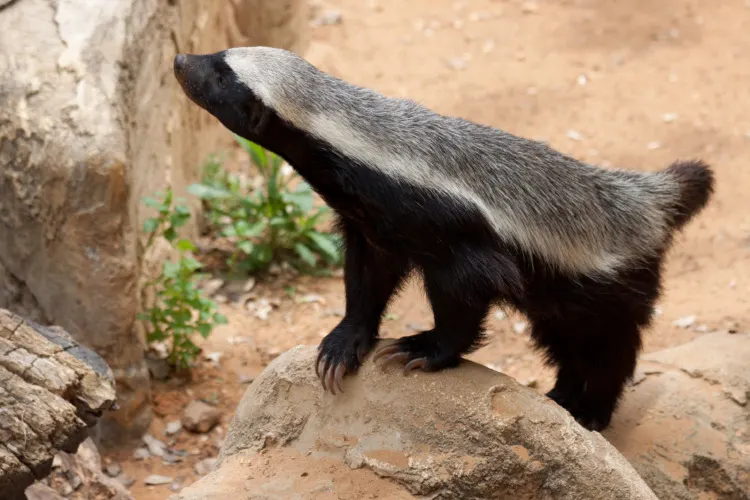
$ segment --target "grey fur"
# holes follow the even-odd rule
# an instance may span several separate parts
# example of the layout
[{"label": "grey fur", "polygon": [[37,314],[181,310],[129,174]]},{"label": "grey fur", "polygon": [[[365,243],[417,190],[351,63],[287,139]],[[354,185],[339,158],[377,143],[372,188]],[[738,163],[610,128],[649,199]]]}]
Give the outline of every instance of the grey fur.
[{"label": "grey fur", "polygon": [[224,59],[239,78],[267,105],[292,124],[326,142],[341,152],[402,182],[437,190],[481,210],[503,239],[513,242],[526,253],[533,254],[554,267],[568,272],[610,276],[623,267],[633,267],[640,260],[656,254],[667,245],[673,229],[669,226],[680,195],[680,184],[675,176],[666,171],[651,173],[605,169],[584,163],[558,152],[541,143],[459,118],[440,115],[413,101],[388,97],[371,90],[353,85],[323,72],[293,53],[273,47],[229,48]]}]

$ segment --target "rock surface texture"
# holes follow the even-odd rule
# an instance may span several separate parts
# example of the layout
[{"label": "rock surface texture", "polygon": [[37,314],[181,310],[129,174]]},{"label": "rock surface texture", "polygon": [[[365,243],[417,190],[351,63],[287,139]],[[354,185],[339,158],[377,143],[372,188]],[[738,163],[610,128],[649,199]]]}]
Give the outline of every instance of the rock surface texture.
[{"label": "rock surface texture", "polygon": [[299,52],[305,46],[307,19],[304,0],[206,2],[198,0],[112,0],[96,2],[84,0],[0,0],[0,138],[0,305],[42,324],[57,324],[104,356],[116,375],[122,409],[104,422],[104,442],[140,435],[150,421],[148,370],[143,361],[143,335],[136,322],[144,257],[139,246],[139,232],[147,215],[140,200],[170,184],[178,194],[198,176],[200,163],[232,136],[196,107],[189,104],[172,76],[172,61],[176,52],[207,52],[238,45],[279,45]]},{"label": "rock surface texture", "polygon": [[113,374],[102,359],[92,351],[79,345],[62,329],[55,327],[44,327],[30,322],[5,310],[0,310],[0,492],[3,499],[23,498],[24,489],[37,479],[45,478],[51,470],[53,458],[59,451],[74,452],[87,436],[87,429],[93,426],[104,412],[111,409],[115,402],[115,390]]},{"label": "rock surface texture", "polygon": [[750,347],[750,334],[715,333],[704,335],[689,343],[644,356],[640,363],[634,384],[625,394],[622,406],[613,420],[613,425],[603,433],[626,457],[660,498],[684,500],[714,499],[721,500],[750,500]]},{"label": "rock surface texture", "polygon": [[218,469],[172,498],[181,500],[224,498],[228,497],[260,499],[409,498],[416,496],[449,499],[653,499],[657,498],[623,456],[599,434],[586,431],[552,401],[504,375],[467,360],[459,369],[428,374],[418,373],[405,377],[396,366],[382,370],[368,360],[356,376],[345,379],[343,395],[331,396],[323,392],[313,370],[316,353],[315,347],[297,347],[275,359],[249,388],[237,410],[221,452]]},{"label": "rock surface texture", "polygon": [[106,475],[102,470],[101,457],[93,441],[89,438],[80,445],[78,451],[74,454],[60,452],[54,457],[52,474],[48,477],[35,483],[26,490],[26,500],[62,500],[66,498],[76,500],[136,500],[119,481]]}]

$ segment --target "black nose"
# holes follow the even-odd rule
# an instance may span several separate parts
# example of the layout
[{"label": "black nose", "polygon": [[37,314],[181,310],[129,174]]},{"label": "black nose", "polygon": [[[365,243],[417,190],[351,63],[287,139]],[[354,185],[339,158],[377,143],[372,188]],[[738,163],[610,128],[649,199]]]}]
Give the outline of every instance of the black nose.
[{"label": "black nose", "polygon": [[173,62],[174,70],[174,71],[178,73],[182,71],[185,67],[187,63],[187,56],[184,54],[177,54],[174,59],[174,64]]}]

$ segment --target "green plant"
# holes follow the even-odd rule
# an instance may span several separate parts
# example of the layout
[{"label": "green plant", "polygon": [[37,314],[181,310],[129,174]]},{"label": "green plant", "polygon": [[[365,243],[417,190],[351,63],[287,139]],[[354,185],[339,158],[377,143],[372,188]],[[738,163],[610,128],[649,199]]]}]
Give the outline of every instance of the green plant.
[{"label": "green plant", "polygon": [[156,216],[145,220],[144,230],[148,235],[145,249],[149,248],[158,236],[162,236],[179,252],[176,262],[165,261],[160,275],[145,285],[153,289],[155,298],[154,303],[146,312],[139,314],[139,319],[148,323],[148,342],[162,341],[171,338],[171,348],[168,359],[171,365],[185,369],[201,350],[191,339],[197,333],[205,338],[209,336],[215,325],[227,323],[226,317],[216,311],[216,303],[202,296],[196,282],[203,276],[198,272],[202,265],[190,255],[196,248],[190,240],[178,238],[178,229],[186,223],[190,217],[190,213],[184,205],[177,203],[173,206],[173,194],[170,187],[163,195],[158,193],[158,199],[146,198],[143,202],[157,211]]},{"label": "green plant", "polygon": [[[252,272],[264,269],[274,261],[286,261],[299,270],[313,272],[323,264],[334,266],[342,262],[338,235],[319,231],[317,226],[328,212],[328,206],[314,207],[314,192],[293,170],[287,175],[283,168],[283,161],[280,157],[245,139],[235,135],[235,139],[247,153],[260,175],[260,185],[255,185],[250,181],[225,171],[215,157],[211,158],[206,166],[202,183],[190,185],[187,191],[203,199],[206,219],[215,233],[231,240],[236,250],[229,259],[229,267],[244,272]],[[299,181],[293,189],[292,184],[295,180]]]}]

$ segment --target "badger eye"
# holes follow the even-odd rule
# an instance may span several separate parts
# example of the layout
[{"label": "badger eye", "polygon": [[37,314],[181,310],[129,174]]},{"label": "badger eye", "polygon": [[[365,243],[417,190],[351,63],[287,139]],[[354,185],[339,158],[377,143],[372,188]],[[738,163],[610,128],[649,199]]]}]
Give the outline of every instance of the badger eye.
[{"label": "badger eye", "polygon": [[219,86],[223,89],[227,87],[227,80],[225,76],[223,75],[219,75],[218,78],[218,82]]}]

